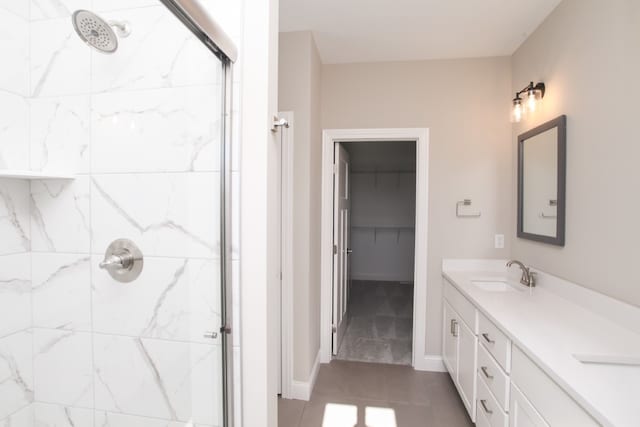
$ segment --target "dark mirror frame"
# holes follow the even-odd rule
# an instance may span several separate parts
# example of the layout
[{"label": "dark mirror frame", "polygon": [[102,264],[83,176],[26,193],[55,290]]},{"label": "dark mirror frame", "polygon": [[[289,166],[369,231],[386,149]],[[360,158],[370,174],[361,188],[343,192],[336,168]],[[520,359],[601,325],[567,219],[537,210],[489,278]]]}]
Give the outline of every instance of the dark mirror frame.
[{"label": "dark mirror frame", "polygon": [[[566,116],[562,115],[526,132],[518,136],[518,198],[517,237],[564,247],[565,241],[565,224],[566,202]],[[525,141],[535,136],[556,127],[558,136],[557,147],[558,151],[557,156],[558,165],[557,166],[557,213],[556,236],[547,236],[529,233],[523,231],[523,208],[524,198],[523,191],[524,179],[523,174],[524,152],[524,146]]]}]

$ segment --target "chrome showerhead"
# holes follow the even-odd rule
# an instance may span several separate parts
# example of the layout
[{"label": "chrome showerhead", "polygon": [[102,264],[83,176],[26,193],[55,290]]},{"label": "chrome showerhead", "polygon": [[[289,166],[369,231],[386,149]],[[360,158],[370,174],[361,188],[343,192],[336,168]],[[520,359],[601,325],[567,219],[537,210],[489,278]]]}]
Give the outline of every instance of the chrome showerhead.
[{"label": "chrome showerhead", "polygon": [[78,10],[72,14],[72,21],[75,31],[83,41],[101,53],[110,54],[115,52],[118,48],[118,37],[112,28],[115,27],[120,37],[127,37],[130,33],[129,24],[112,21],[108,22],[90,11],[84,10]]}]

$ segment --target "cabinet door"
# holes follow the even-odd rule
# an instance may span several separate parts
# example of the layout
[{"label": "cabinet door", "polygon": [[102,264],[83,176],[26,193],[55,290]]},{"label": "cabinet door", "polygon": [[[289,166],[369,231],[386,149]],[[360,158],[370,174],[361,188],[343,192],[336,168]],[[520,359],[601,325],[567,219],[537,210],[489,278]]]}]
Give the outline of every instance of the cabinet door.
[{"label": "cabinet door", "polygon": [[456,313],[446,301],[444,301],[443,308],[443,360],[446,367],[454,381],[457,382],[458,374],[458,351],[457,324],[458,322]]},{"label": "cabinet door", "polygon": [[509,422],[509,427],[549,427],[547,423],[533,406],[517,387],[512,384],[511,387],[511,392]]},{"label": "cabinet door", "polygon": [[464,322],[460,322],[457,328],[457,333],[459,342],[458,359],[458,381],[460,393],[464,403],[468,410],[472,419],[475,420],[476,384],[477,374],[476,376],[477,354],[477,338],[467,326]]}]

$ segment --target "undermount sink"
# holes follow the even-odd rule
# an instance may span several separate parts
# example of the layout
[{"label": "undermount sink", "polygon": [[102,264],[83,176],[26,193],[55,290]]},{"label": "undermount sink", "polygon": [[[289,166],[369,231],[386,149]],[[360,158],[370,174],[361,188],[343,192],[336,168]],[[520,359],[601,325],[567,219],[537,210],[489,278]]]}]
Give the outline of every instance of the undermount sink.
[{"label": "undermount sink", "polygon": [[611,365],[634,366],[640,366],[640,356],[618,355],[596,354],[573,354],[574,358],[575,358],[580,362],[586,364]]},{"label": "undermount sink", "polygon": [[489,292],[503,292],[514,291],[516,290],[512,285],[505,281],[497,280],[471,280],[472,284],[481,290]]}]

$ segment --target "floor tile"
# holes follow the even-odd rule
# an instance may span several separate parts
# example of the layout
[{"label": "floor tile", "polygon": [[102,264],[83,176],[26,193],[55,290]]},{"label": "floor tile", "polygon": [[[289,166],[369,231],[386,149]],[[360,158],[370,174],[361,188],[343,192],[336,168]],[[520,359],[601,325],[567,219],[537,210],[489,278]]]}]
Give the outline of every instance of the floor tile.
[{"label": "floor tile", "polygon": [[411,367],[390,364],[366,363],[335,360],[328,364],[321,365],[316,385],[309,402],[280,399],[279,404],[279,427],[472,427],[473,425],[448,374],[416,371]]},{"label": "floor tile", "polygon": [[278,402],[278,427],[296,427],[300,426],[300,422],[305,406],[307,402],[299,400],[279,399]]}]

